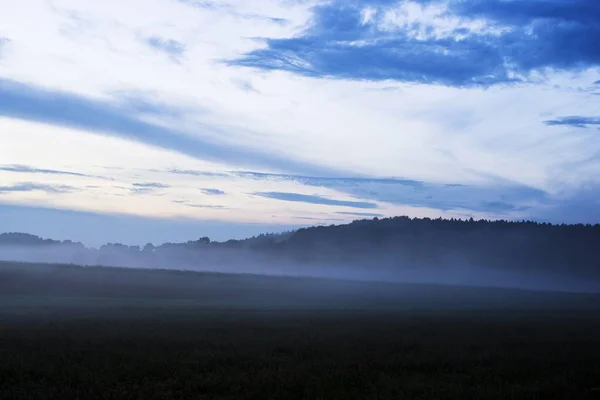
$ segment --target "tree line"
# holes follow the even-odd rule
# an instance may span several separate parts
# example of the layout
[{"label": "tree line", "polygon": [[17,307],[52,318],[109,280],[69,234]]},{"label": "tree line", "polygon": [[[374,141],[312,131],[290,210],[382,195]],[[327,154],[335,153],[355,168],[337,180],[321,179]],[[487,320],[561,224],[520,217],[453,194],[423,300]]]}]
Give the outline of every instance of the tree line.
[{"label": "tree line", "polygon": [[248,239],[216,242],[204,237],[183,243],[165,243],[160,245],[130,246],[119,243],[109,243],[97,249],[88,248],[79,242],[50,240],[22,233],[0,233],[0,246],[32,246],[65,249],[73,263],[114,265],[119,263],[146,265],[160,259],[179,260],[186,263],[208,264],[223,263],[237,254],[242,262],[253,255],[281,261],[293,261],[300,264],[307,263],[372,266],[382,266],[394,268],[445,267],[455,265],[465,265],[492,268],[565,272],[579,275],[596,276],[600,274],[600,224],[553,224],[528,221],[504,221],[416,218],[404,217],[357,220],[349,224],[311,227],[288,232],[259,235]]}]

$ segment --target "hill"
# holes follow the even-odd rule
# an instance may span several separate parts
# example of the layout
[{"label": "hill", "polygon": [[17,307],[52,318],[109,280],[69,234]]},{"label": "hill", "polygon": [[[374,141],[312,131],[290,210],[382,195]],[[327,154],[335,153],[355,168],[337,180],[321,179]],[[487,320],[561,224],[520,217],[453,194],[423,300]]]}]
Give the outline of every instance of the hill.
[{"label": "hill", "polygon": [[87,248],[80,243],[45,239],[30,235],[14,233],[0,235],[0,259],[33,262],[52,262],[97,265],[208,270],[228,272],[265,272],[270,273],[308,271],[319,274],[344,269],[346,273],[377,274],[381,277],[403,274],[462,276],[466,279],[470,276],[502,273],[511,274],[513,280],[535,279],[542,274],[557,282],[572,278],[600,282],[600,225],[555,225],[525,221],[518,222],[502,221],[439,219],[397,217],[381,219],[358,220],[348,224],[304,228],[282,234],[266,234],[244,240],[231,240],[224,242],[214,242],[205,237],[183,243],[167,243],[159,245],[131,246],[118,243],[109,243],[98,249]]}]

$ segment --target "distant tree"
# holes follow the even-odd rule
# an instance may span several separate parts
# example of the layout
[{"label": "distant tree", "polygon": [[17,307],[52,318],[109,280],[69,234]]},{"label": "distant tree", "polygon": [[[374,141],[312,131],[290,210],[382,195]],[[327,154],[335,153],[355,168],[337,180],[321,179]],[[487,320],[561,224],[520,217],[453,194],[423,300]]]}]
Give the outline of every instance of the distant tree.
[{"label": "distant tree", "polygon": [[143,251],[146,252],[153,252],[155,248],[153,244],[152,243],[148,243],[143,247]]}]

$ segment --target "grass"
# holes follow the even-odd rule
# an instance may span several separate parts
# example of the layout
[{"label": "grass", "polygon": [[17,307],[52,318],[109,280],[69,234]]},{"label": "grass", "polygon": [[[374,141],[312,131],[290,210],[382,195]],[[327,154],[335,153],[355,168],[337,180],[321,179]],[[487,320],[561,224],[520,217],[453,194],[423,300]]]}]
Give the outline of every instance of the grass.
[{"label": "grass", "polygon": [[229,399],[600,399],[600,304],[598,296],[420,285],[391,285],[171,272],[8,264],[0,264],[0,399],[166,399],[170,398]]}]

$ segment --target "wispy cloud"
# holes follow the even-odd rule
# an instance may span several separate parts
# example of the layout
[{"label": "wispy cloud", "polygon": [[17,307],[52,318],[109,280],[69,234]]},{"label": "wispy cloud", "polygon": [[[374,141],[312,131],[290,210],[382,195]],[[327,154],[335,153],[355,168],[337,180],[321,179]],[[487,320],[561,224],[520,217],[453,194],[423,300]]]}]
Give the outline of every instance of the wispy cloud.
[{"label": "wispy cloud", "polygon": [[22,182],[17,184],[5,186],[0,186],[0,193],[21,192],[26,192],[39,191],[53,194],[68,193],[74,191],[75,189],[74,187],[66,185],[55,185],[35,183],[26,182]]},{"label": "wispy cloud", "polygon": [[264,39],[265,47],[251,51],[242,57],[228,62],[233,65],[270,70],[284,70],[306,76],[381,81],[393,80],[405,82],[434,83],[452,86],[485,86],[527,80],[531,73],[548,68],[559,70],[576,70],[600,65],[600,50],[595,40],[600,34],[600,8],[596,0],[582,0],[570,2],[541,1],[537,2],[490,0],[447,1],[423,0],[396,2],[373,0],[361,0],[350,2],[336,0],[314,7],[310,26],[296,37]]},{"label": "wispy cloud", "polygon": [[308,176],[284,174],[264,173],[252,171],[231,171],[228,173],[241,177],[257,179],[276,179],[293,180],[305,184],[313,186],[321,186],[328,187],[328,184],[333,182],[340,183],[345,183],[350,185],[360,183],[386,183],[397,184],[412,187],[422,187],[425,183],[421,181],[407,179],[393,178],[375,178],[353,177],[322,177]]},{"label": "wispy cloud", "polygon": [[144,40],[149,46],[170,56],[177,58],[183,55],[185,51],[185,46],[181,43],[175,40],[171,39],[167,39],[157,36],[152,36]]},{"label": "wispy cloud", "polygon": [[284,18],[272,17],[260,14],[241,12],[237,10],[235,6],[224,1],[196,0],[176,0],[179,2],[191,6],[214,11],[220,11],[236,18],[270,22],[281,25],[285,25],[289,22]]},{"label": "wispy cloud", "polygon": [[308,217],[301,216],[297,217],[293,217],[293,219],[301,220],[316,221],[324,221],[341,222],[345,220],[338,218],[322,218]]},{"label": "wispy cloud", "polygon": [[528,206],[519,206],[511,204],[505,202],[497,201],[493,202],[484,203],[483,205],[485,209],[491,212],[496,212],[503,213],[501,212],[520,211],[524,211],[532,208]]},{"label": "wispy cloud", "polygon": [[209,10],[217,10],[228,9],[232,6],[223,1],[201,0],[175,0],[181,3],[191,6]]},{"label": "wispy cloud", "polygon": [[[0,184],[8,187],[16,182],[67,183],[81,189],[73,196],[48,196],[53,204],[72,208],[153,216],[195,218],[213,214],[224,220],[299,222],[293,217],[318,218],[329,215],[347,220],[360,217],[399,214],[441,216],[474,214],[483,217],[527,218],[536,209],[555,205],[557,191],[598,179],[600,149],[596,130],[598,79],[598,0],[555,1],[551,0],[353,0],[303,1],[171,0],[144,2],[144,12],[112,2],[64,2],[56,7],[69,7],[68,15],[48,6],[33,14],[24,2],[15,2],[6,13],[0,13],[1,36],[12,39],[0,49],[0,161],[7,165],[0,175],[11,178]],[[329,204],[332,199],[379,206],[373,210]],[[30,202],[44,194],[13,194],[2,198]],[[28,20],[40,29],[23,30],[10,21]],[[87,176],[96,173],[115,179],[107,186]],[[132,182],[173,184],[171,188],[132,186]],[[502,182],[472,173],[474,169],[506,178]],[[253,197],[245,204],[243,195],[256,192],[274,195]],[[232,212],[210,212],[226,206],[235,207]],[[200,191],[204,188],[224,191],[227,195]],[[573,126],[588,127],[575,136]],[[172,203],[183,196],[190,201]],[[64,25],[73,25],[66,36]]]},{"label": "wispy cloud", "polygon": [[236,86],[240,88],[242,91],[252,93],[259,93],[258,91],[252,84],[249,80],[238,79],[234,79],[233,82]]},{"label": "wispy cloud", "polygon": [[133,183],[131,191],[136,194],[145,194],[157,191],[157,190],[170,188],[170,185],[161,183],[149,182],[145,183]]},{"label": "wispy cloud", "polygon": [[37,168],[25,165],[13,164],[11,165],[0,165],[0,171],[3,171],[19,173],[47,174],[54,175],[62,175],[82,177],[91,177],[100,178],[96,176],[75,172],[58,170]]},{"label": "wispy cloud", "polygon": [[573,116],[565,116],[557,119],[545,121],[545,124],[551,126],[558,126],[565,125],[578,128],[587,128],[591,125],[600,125],[600,117],[595,117]]},{"label": "wispy cloud", "polygon": [[[224,172],[212,171],[192,170],[170,169],[165,171],[172,174],[183,175],[195,176],[212,177],[230,177],[231,175],[230,173]],[[152,170],[152,172],[161,172],[163,171],[157,170]]]},{"label": "wispy cloud", "polygon": [[190,203],[192,204],[184,204],[188,207],[197,208],[216,209],[227,209],[229,208],[221,205],[214,205],[200,204],[196,204]]},{"label": "wispy cloud", "polygon": [[[540,204],[547,204],[550,200],[549,194],[540,189],[502,179],[487,177],[490,182],[486,184],[442,184],[408,179],[392,178],[334,177],[318,177],[299,175],[277,174],[246,171],[207,172],[201,171],[175,171],[175,173],[216,177],[230,179],[234,177],[276,183],[292,182],[305,186],[334,190],[358,199],[404,206],[421,207],[445,211],[460,210],[489,213],[498,216],[505,216],[511,213],[523,211]],[[351,216],[380,217],[384,215],[369,213],[346,213]]]},{"label": "wispy cloud", "polygon": [[283,201],[294,202],[298,202],[334,206],[340,206],[356,208],[371,209],[375,209],[379,207],[376,203],[352,201],[338,200],[331,199],[320,196],[295,193],[281,192],[256,192],[252,194],[254,195]]},{"label": "wispy cloud", "polygon": [[593,183],[577,188],[573,193],[565,193],[558,197],[553,203],[541,208],[532,210],[531,215],[537,220],[555,223],[600,223],[600,185]]},{"label": "wispy cloud", "polygon": [[[250,172],[236,172],[235,175],[260,180],[273,180],[294,181],[308,186],[321,187],[342,192],[357,198],[387,203],[444,210],[465,210],[498,213],[521,210],[525,207],[534,204],[544,203],[549,200],[547,193],[538,189],[515,183],[505,181],[485,185],[439,184],[413,180],[389,178],[329,178]],[[501,203],[505,204],[504,208],[497,206]]]},{"label": "wispy cloud", "polygon": [[[109,93],[115,100],[116,106],[124,113],[128,113],[129,115],[140,116],[166,117],[175,119],[182,118],[185,112],[190,110],[185,110],[180,107],[173,106],[160,101],[160,93],[131,90],[121,90],[110,91]],[[192,110],[197,113],[203,111],[196,109]]]},{"label": "wispy cloud", "polygon": [[156,183],[150,182],[152,183],[133,183],[133,186],[139,188],[148,188],[152,189],[159,188],[169,188],[170,186],[171,185],[160,183]]},{"label": "wispy cloud", "polygon": [[[132,116],[130,107],[120,108],[112,103],[88,99],[74,94],[47,90],[0,78],[0,115],[15,118],[71,127],[108,134],[134,140],[208,161],[231,162],[237,165],[276,169],[293,172],[304,172],[320,174],[331,173],[331,169],[291,159],[283,156],[201,138],[182,131],[145,122]],[[214,133],[223,131],[220,127],[209,125],[200,128]]]},{"label": "wispy cloud", "polygon": [[10,42],[8,38],[0,37],[0,59],[3,55],[5,47],[7,47],[8,43]]},{"label": "wispy cloud", "polygon": [[222,205],[206,204],[202,204],[194,203],[186,199],[181,199],[177,200],[173,200],[173,202],[179,204],[183,205],[187,207],[195,208],[212,209],[219,210],[230,209],[230,208]]},{"label": "wispy cloud", "polygon": [[350,212],[336,212],[336,214],[343,215],[355,216],[362,217],[384,217],[384,215],[383,214],[371,213]]},{"label": "wispy cloud", "polygon": [[226,194],[225,191],[219,189],[211,188],[204,188],[200,190],[202,191],[201,192],[207,195],[224,195]]}]

